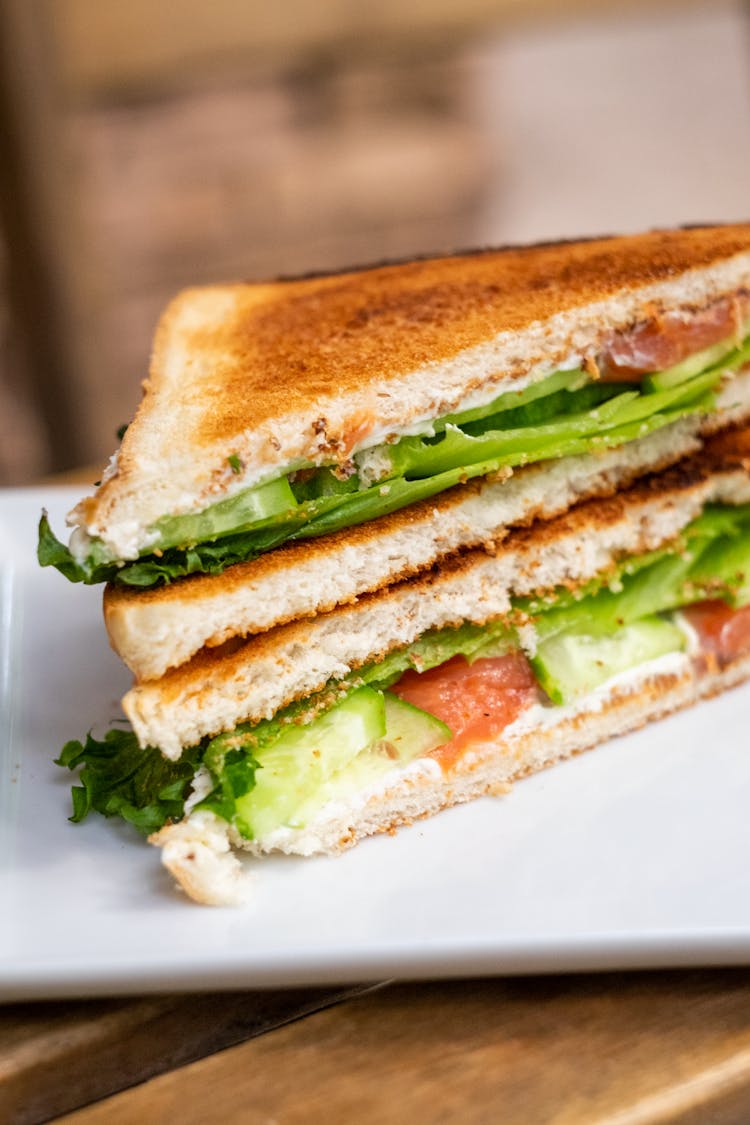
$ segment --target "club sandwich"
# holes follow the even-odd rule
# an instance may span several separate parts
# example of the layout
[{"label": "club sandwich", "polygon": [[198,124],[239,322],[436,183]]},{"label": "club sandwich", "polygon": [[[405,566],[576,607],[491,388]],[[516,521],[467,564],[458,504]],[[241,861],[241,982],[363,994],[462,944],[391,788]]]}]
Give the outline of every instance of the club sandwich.
[{"label": "club sandwich", "polygon": [[204,903],[230,903],[245,897],[249,884],[237,853],[327,854],[474,797],[504,793],[512,781],[750,677],[750,430],[713,438],[701,453],[610,498],[587,501],[562,516],[514,531],[490,554],[478,548],[351,604],[207,650],[155,681],[137,682],[122,702],[133,731],[111,730],[104,738],[66,744],[60,762],[83,771],[75,796],[75,819],[93,809],[130,820],[162,848],[163,861],[189,895]]},{"label": "club sandwich", "polygon": [[95,811],[122,817],[147,834],[184,891],[200,902],[229,903],[245,897],[248,884],[240,853],[326,854],[476,796],[502,793],[517,778],[738,683],[750,675],[750,429],[750,251],[750,224],[472,253],[298,280],[208,287],[184,292],[160,321],[143,400],[96,492],[73,509],[70,543],[59,542],[45,517],[40,521],[39,559],[74,581],[105,582],[104,612],[111,643],[135,675],[122,704],[131,726],[65,744],[58,762],[78,771],[73,820]]}]

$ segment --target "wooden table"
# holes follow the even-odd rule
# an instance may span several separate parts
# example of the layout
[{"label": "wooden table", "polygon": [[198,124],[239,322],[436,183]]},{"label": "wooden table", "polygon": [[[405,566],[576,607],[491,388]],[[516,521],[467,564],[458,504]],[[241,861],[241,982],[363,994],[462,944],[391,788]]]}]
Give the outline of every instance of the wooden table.
[{"label": "wooden table", "polygon": [[[179,1120],[180,1125],[203,1125],[207,1122],[296,1123],[502,1122],[506,1125],[645,1125],[652,1122],[739,1123],[750,1122],[750,969],[560,976],[259,992],[249,992],[9,1005],[0,1008],[0,1125],[26,1125],[59,1117],[86,1125]],[[80,472],[65,479],[93,479],[92,473]]]},{"label": "wooden table", "polygon": [[63,1119],[89,1125],[178,1120],[183,1125],[223,1122],[311,1123],[476,1122],[637,1125],[654,1122],[737,1123],[750,1121],[750,970],[577,976],[390,985],[356,994],[325,991],[250,993],[10,1006],[0,1010],[0,1118],[4,1123],[39,1122],[82,1106]]}]

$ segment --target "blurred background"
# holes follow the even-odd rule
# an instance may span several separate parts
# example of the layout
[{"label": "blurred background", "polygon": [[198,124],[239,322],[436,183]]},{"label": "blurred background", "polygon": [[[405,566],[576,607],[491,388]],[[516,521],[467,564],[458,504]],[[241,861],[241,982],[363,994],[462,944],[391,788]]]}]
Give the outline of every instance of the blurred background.
[{"label": "blurred background", "polygon": [[0,0],[0,484],[23,483],[70,466],[105,460],[138,401],[157,315],[168,298],[183,285],[240,277],[261,278],[465,247],[750,217],[750,6],[740,0],[383,0],[280,0],[276,5],[245,0]]}]

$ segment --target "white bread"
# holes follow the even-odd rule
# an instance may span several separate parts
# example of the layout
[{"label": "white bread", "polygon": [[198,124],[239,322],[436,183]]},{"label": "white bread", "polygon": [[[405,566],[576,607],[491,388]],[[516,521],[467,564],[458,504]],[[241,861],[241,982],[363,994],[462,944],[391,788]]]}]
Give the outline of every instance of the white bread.
[{"label": "white bread", "polygon": [[[377,445],[395,433],[413,432],[443,414],[490,401],[502,390],[520,389],[560,366],[571,366],[594,354],[609,334],[669,310],[691,310],[750,287],[750,225],[655,232],[629,237],[494,251],[268,285],[226,285],[185,291],[170,305],[159,326],[144,400],[96,494],[77,505],[69,520],[103,541],[117,559],[132,559],[155,542],[149,527],[162,516],[193,512],[301,461],[345,463],[354,451]],[[243,466],[237,474],[229,465],[230,454]]]},{"label": "white bread", "polygon": [[632,483],[638,476],[664,468],[698,449],[701,436],[750,417],[750,371],[745,371],[721,390],[719,412],[705,417],[691,416],[619,448],[529,466],[516,472],[510,479],[474,481],[393,515],[322,538],[281,548],[252,561],[237,564],[218,576],[198,576],[147,591],[109,585],[104,596],[104,618],[112,646],[140,681],[154,679],[191,658],[204,646],[215,647],[234,637],[258,633],[291,620],[319,614],[422,571],[457,551],[483,544],[498,544],[512,526],[526,525],[535,519],[551,519],[585,498],[610,495]]},{"label": "white bread", "polygon": [[480,745],[466,752],[452,772],[446,775],[434,761],[421,760],[421,766],[394,773],[370,792],[361,794],[346,803],[329,803],[302,829],[280,829],[269,838],[248,842],[212,813],[194,812],[179,824],[167,826],[149,839],[161,848],[164,865],[190,897],[205,904],[235,905],[248,899],[249,877],[228,845],[258,854],[276,850],[301,855],[333,853],[349,847],[368,835],[389,832],[453,805],[487,795],[501,795],[516,780],[661,717],[730,688],[750,677],[750,654],[722,668],[683,654],[655,661],[623,679],[613,681],[573,706],[544,709],[549,713],[542,717],[535,711],[515,722],[494,745]]},{"label": "white bread", "polygon": [[227,823],[208,811],[197,810],[179,823],[171,825],[149,839],[155,843],[161,836],[162,861],[175,877],[179,885],[192,900],[208,905],[240,905],[250,897],[252,886],[250,878],[232,851]]},{"label": "white bread", "polygon": [[620,557],[652,550],[674,539],[708,502],[750,503],[749,442],[748,434],[736,436],[737,450],[726,437],[715,439],[709,451],[614,498],[587,502],[553,522],[514,532],[490,555],[479,549],[449,561],[427,575],[404,582],[313,619],[296,621],[223,649],[205,650],[188,663],[165,674],[161,679],[138,684],[123,698],[123,707],[142,746],[158,746],[166,757],[177,759],[183,748],[241,723],[269,718],[291,701],[304,698],[359,667],[413,641],[428,630],[470,621],[480,624],[508,613],[511,598],[530,595],[562,585],[578,585],[614,566]]}]

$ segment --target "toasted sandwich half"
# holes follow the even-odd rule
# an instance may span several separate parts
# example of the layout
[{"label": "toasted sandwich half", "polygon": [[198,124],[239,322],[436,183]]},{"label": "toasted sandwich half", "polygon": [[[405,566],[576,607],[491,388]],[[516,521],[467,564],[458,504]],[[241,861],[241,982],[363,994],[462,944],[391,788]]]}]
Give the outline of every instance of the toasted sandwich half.
[{"label": "toasted sandwich half", "polygon": [[246,638],[238,635],[154,680],[137,683],[122,702],[134,729],[65,746],[60,762],[83,770],[75,802],[76,819],[92,808],[133,821],[163,850],[163,861],[189,895],[204,903],[233,902],[245,893],[245,877],[235,852],[328,853],[471,798],[504,792],[511,781],[750,677],[750,430],[717,436],[698,454],[607,499],[589,500],[557,518],[512,531],[492,553],[476,548],[347,605]]},{"label": "toasted sandwich half", "polygon": [[558,515],[580,499],[608,495],[696,450],[707,435],[750,418],[750,225],[735,225],[476,253],[265,285],[242,284],[187,290],[171,304],[159,327],[144,399],[95,495],[79,504],[70,517],[75,529],[66,548],[42,520],[38,557],[75,581],[109,581],[104,610],[112,643],[140,680],[156,679],[205,648],[332,609],[426,570],[458,551],[501,543],[510,528]]}]

